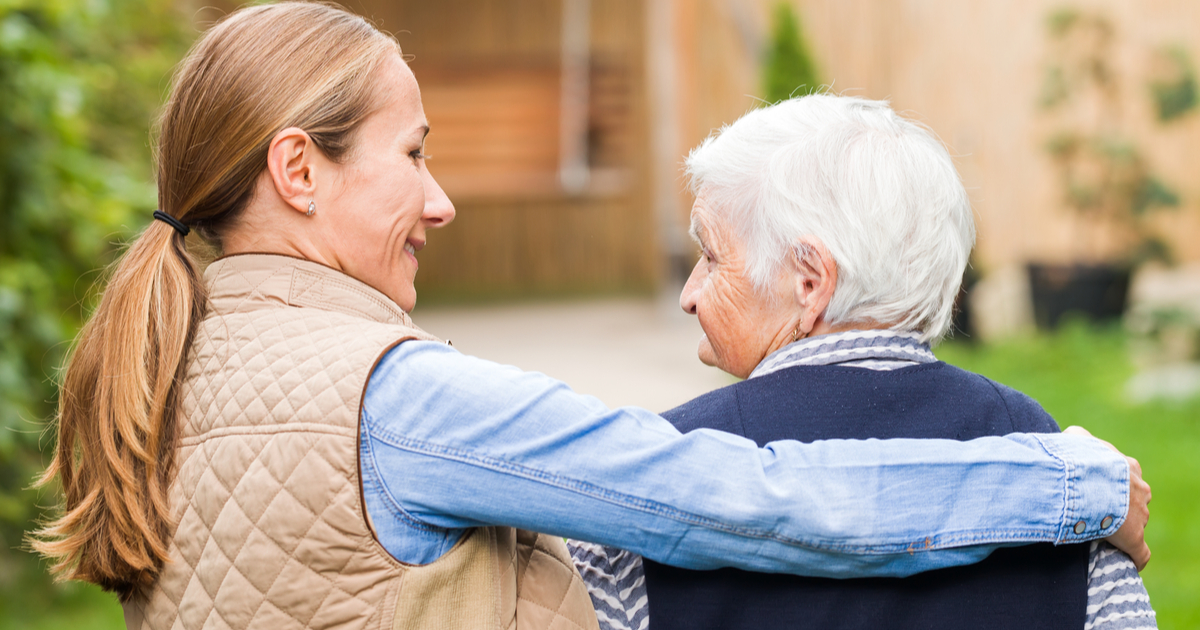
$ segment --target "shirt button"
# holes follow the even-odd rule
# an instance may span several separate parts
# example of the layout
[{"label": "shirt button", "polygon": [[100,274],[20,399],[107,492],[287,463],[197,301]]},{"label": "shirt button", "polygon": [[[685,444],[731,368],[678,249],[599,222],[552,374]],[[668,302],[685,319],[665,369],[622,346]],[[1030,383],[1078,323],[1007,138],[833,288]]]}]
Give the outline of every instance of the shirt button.
[{"label": "shirt button", "polygon": [[1073,529],[1075,534],[1079,535],[1083,534],[1086,528],[1086,524],[1084,520],[1080,520],[1075,524]]},{"label": "shirt button", "polygon": [[1113,516],[1105,516],[1101,523],[1101,529],[1106,529],[1111,526],[1113,520]]}]

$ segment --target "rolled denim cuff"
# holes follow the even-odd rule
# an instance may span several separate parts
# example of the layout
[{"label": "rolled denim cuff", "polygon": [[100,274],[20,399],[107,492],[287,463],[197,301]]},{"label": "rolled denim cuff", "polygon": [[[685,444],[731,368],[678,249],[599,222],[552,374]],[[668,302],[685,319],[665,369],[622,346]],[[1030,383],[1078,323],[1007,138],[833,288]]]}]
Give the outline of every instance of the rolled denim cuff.
[{"label": "rolled denim cuff", "polygon": [[1048,453],[1062,463],[1065,470],[1064,509],[1056,544],[1078,543],[1107,537],[1117,532],[1125,520],[1129,508],[1130,474],[1128,463],[1123,455],[1113,451],[1097,439],[1061,434],[1042,434],[1034,436]]}]

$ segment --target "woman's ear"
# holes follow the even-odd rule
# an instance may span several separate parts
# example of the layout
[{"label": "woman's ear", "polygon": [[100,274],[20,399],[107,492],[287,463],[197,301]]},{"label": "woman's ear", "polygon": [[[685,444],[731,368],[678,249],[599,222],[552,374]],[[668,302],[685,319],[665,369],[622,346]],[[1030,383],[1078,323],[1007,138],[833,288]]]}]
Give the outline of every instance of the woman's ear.
[{"label": "woman's ear", "polygon": [[794,274],[794,297],[802,316],[798,331],[808,334],[820,324],[824,325],[823,316],[837,286],[837,266],[830,253],[821,241],[815,237],[805,235],[793,244],[791,262]]},{"label": "woman's ear", "polygon": [[276,134],[268,148],[267,165],[274,188],[284,202],[297,211],[306,212],[315,198],[319,151],[308,134],[299,128],[289,127]]}]

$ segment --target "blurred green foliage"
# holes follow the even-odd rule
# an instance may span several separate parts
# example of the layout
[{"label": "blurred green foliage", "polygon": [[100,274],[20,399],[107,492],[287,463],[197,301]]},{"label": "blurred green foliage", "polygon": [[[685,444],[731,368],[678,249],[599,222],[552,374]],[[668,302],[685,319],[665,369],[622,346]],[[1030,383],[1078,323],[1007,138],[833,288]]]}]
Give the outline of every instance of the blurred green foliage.
[{"label": "blurred green foliage", "polygon": [[806,95],[817,90],[820,86],[815,63],[803,38],[799,18],[789,3],[778,3],[774,9],[772,34],[764,70],[764,98],[769,103],[774,103],[796,96]]},{"label": "blurred green foliage", "polygon": [[45,607],[64,591],[50,588],[44,568],[23,549],[22,535],[54,499],[27,489],[47,461],[53,438],[45,431],[54,409],[56,372],[93,299],[98,271],[113,260],[121,242],[143,227],[156,203],[149,144],[151,122],[169,84],[171,68],[182,55],[194,30],[170,0],[0,0],[0,455],[0,607]]},{"label": "blurred green foliage", "polygon": [[1198,103],[1197,86],[1195,71],[1186,49],[1177,45],[1164,47],[1159,53],[1164,65],[1170,67],[1163,72],[1164,76],[1150,81],[1150,89],[1156,108],[1159,122],[1167,122],[1180,117],[1195,108]]},{"label": "blurred green foliage", "polygon": [[[1118,72],[1115,24],[1102,13],[1065,8],[1050,12],[1046,24],[1051,53],[1043,78],[1039,102],[1043,111],[1056,115],[1058,129],[1050,135],[1044,147],[1057,168],[1064,204],[1088,225],[1108,225],[1129,236],[1127,250],[1114,262],[1124,266],[1136,266],[1155,259],[1171,264],[1173,257],[1166,240],[1146,221],[1150,210],[1179,207],[1180,196],[1157,175],[1137,144],[1124,131],[1120,86],[1124,77]],[[1150,86],[1160,121],[1183,115],[1195,105],[1195,82],[1187,56],[1181,49],[1169,48],[1161,56],[1162,78]],[[1091,237],[1089,245],[1097,246],[1097,231],[1080,233]],[[1088,257],[1089,252],[1077,251],[1074,255]]]}]

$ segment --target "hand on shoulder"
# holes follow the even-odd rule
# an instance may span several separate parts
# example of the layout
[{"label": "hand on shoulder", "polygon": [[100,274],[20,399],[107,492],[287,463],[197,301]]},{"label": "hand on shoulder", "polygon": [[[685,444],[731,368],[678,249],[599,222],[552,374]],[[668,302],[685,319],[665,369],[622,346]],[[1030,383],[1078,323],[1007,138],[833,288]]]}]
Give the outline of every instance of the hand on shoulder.
[{"label": "hand on shoulder", "polygon": [[[1140,464],[1136,459],[1126,456],[1129,467],[1130,489],[1129,506],[1124,523],[1115,534],[1107,538],[1108,542],[1128,555],[1140,572],[1150,560],[1151,552],[1145,541],[1145,528],[1148,523],[1149,513],[1148,505],[1152,498],[1151,486],[1142,478],[1142,470]],[[1076,426],[1070,426],[1062,432],[1093,437],[1086,429]],[[1118,449],[1108,442],[1099,440],[1114,451],[1120,453]]]}]

